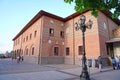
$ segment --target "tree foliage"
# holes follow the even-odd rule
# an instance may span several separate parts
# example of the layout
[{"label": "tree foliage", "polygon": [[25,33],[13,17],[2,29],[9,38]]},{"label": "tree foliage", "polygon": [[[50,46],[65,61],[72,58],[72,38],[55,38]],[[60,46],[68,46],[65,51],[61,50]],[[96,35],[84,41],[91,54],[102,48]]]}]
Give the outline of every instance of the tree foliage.
[{"label": "tree foliage", "polygon": [[75,3],[75,7],[74,7],[76,11],[78,11],[82,12],[86,10],[91,10],[91,14],[95,16],[96,18],[98,15],[98,10],[110,10],[114,9],[112,17],[114,18],[118,18],[116,17],[120,16],[120,0],[64,0],[65,2],[71,4],[71,3]]}]

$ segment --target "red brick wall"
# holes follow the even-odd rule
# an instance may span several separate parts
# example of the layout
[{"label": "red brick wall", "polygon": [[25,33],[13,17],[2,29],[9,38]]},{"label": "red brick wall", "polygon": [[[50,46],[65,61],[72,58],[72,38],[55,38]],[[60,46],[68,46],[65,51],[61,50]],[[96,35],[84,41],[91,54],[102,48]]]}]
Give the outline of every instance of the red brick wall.
[{"label": "red brick wall", "polygon": [[[25,56],[38,56],[39,52],[39,44],[40,40],[39,42],[40,38],[40,34],[41,22],[41,17],[40,19],[36,21],[33,25],[30,26],[32,27],[30,27],[15,40],[16,41],[18,39],[20,39],[20,41],[18,45],[14,46],[14,51],[16,51],[18,49],[22,49],[24,57]],[[33,45],[35,50],[34,51],[34,55],[30,55],[33,54],[31,52],[31,48]],[[28,55],[25,54],[25,49],[28,48]],[[37,33],[36,37],[34,37],[34,31],[37,31]],[[28,40],[26,42],[26,36],[28,36]],[[30,34],[32,34],[31,41],[30,38]],[[25,42],[23,41],[24,39],[25,37]]]},{"label": "red brick wall", "polygon": [[101,12],[99,12],[98,21],[99,37],[100,41],[99,43],[100,45],[100,53],[102,57],[107,57],[108,56],[107,53],[105,41],[110,40],[108,39],[112,38],[112,30],[116,28],[117,27],[116,23],[114,23],[111,19],[107,17]]},{"label": "red brick wall", "polygon": [[[65,23],[61,21],[45,16],[43,16],[39,19],[32,25],[22,34],[14,41],[14,51],[16,51],[21,48],[22,48],[25,56],[25,50],[27,47],[29,51],[27,56],[36,56],[36,57],[40,54],[41,57],[50,57],[48,56],[54,57],[54,47],[59,47],[59,55],[57,56],[64,56],[70,59],[71,59],[70,63],[74,63],[75,59],[81,58],[82,56],[83,55],[78,55],[78,46],[82,46],[82,34],[81,30],[77,31],[76,31],[74,27],[74,23],[77,22],[80,16],[78,16],[65,22]],[[116,28],[117,25],[110,19],[108,18],[101,12],[97,13],[100,15],[96,18],[92,16],[90,11],[87,12],[83,14],[86,16],[86,22],[88,22],[90,18],[93,22],[93,24],[91,29],[87,29],[85,33],[85,42],[86,48],[85,46],[86,52],[87,59],[88,58],[96,58],[100,55],[102,55],[104,57],[106,57],[107,56],[106,47],[105,41],[109,40],[112,36],[112,30]],[[54,36],[52,37],[49,36],[49,29],[52,28],[54,29]],[[66,56],[66,47],[69,47],[70,49],[70,55],[68,56]],[[31,55],[31,47],[34,46],[35,48],[35,54],[33,55]],[[60,31],[64,31],[65,38],[61,38],[60,35]],[[23,42],[24,37],[26,40],[26,36],[28,36],[28,41]],[[34,39],[34,31],[37,31],[37,35]],[[32,38],[30,41],[30,34],[32,34]],[[65,60],[68,61],[70,60]],[[50,44],[49,42],[50,40]]]},{"label": "red brick wall", "polygon": [[[98,29],[97,18],[96,18],[92,16],[91,17],[90,11],[84,14],[85,15],[87,20],[86,19],[86,23],[90,18],[93,22],[93,24],[92,29],[89,30],[88,28],[85,33],[85,37],[86,41],[85,40],[86,48],[86,54],[88,58],[94,58],[98,56],[100,52],[99,47],[99,40]],[[80,16],[79,16],[66,22],[65,25],[66,26],[65,31],[66,33],[66,30],[69,30],[69,33],[67,34],[65,34],[65,47],[70,47],[70,56],[73,56],[75,54],[75,56],[78,57],[78,56],[80,57],[83,55],[79,56],[78,53],[78,46],[82,45],[82,35],[81,30],[77,31],[74,30],[74,31],[73,30],[74,26],[73,28],[73,21],[74,23],[77,22]],[[75,52],[74,54],[74,50],[73,50],[75,47]],[[73,31],[74,33],[74,35],[73,37]],[[75,45],[73,44],[74,42],[75,44]],[[72,38],[74,37],[74,39]]]},{"label": "red brick wall", "polygon": [[[55,46],[59,47],[59,56],[63,56],[64,52],[64,45],[62,43],[64,42],[64,38],[61,38],[60,35],[60,31],[64,31],[64,26],[61,24],[65,24],[62,22],[49,17],[44,16],[43,23],[43,27],[42,42],[42,56],[45,56],[43,57],[48,56],[54,56],[54,48]],[[52,28],[54,29],[54,36],[52,37],[49,36],[49,29]],[[48,43],[49,40],[51,40],[51,43]],[[53,21],[53,23],[50,22]]]}]

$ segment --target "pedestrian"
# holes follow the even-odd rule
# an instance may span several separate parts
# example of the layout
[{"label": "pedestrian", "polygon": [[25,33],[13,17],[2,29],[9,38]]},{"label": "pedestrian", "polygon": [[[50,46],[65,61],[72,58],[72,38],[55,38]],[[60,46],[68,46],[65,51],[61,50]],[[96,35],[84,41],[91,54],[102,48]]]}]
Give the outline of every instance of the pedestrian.
[{"label": "pedestrian", "polygon": [[116,68],[119,69],[120,69],[119,62],[119,58],[116,54],[115,58],[116,62]]},{"label": "pedestrian", "polygon": [[120,55],[119,57],[119,70],[120,68]]},{"label": "pedestrian", "polygon": [[18,55],[17,57],[17,63],[21,62],[20,61],[20,57]]},{"label": "pedestrian", "polygon": [[100,55],[98,58],[98,64],[100,73],[101,72],[102,66],[102,59]]},{"label": "pedestrian", "polygon": [[12,55],[12,62],[14,58]]},{"label": "pedestrian", "polygon": [[21,57],[22,63],[24,59],[24,58],[22,55]]},{"label": "pedestrian", "polygon": [[116,61],[114,57],[112,57],[112,62],[113,70],[115,70],[116,65]]},{"label": "pedestrian", "polygon": [[21,62],[21,56],[19,54],[19,62]]}]

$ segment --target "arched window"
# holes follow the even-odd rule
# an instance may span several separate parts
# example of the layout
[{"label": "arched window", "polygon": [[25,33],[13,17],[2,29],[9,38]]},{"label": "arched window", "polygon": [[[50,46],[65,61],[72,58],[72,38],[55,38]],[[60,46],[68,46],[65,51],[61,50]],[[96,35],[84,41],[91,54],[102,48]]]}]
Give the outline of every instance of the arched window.
[{"label": "arched window", "polygon": [[28,48],[26,48],[26,55],[28,55]]},{"label": "arched window", "polygon": [[36,37],[37,33],[37,31],[34,32],[34,37]]},{"label": "arched window", "polygon": [[32,32],[30,35],[30,41],[32,37]]},{"label": "arched window", "polygon": [[54,47],[54,55],[57,56],[59,55],[59,47]]},{"label": "arched window", "polygon": [[21,52],[20,54],[23,55],[23,50],[21,49],[20,53]]},{"label": "arched window", "polygon": [[26,36],[26,41],[28,41],[28,36]]},{"label": "arched window", "polygon": [[34,55],[34,47],[32,47],[32,55]]}]

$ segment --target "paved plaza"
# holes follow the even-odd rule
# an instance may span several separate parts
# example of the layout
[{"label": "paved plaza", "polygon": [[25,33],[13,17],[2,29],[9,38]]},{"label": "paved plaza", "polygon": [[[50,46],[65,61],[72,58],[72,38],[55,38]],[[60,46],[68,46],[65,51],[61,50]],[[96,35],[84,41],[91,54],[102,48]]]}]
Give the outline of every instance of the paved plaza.
[{"label": "paved plaza", "polygon": [[[24,62],[18,63],[17,64],[16,60],[6,59],[0,59],[0,80],[80,80],[79,77],[79,76],[81,72],[81,67],[78,65],[73,65],[59,64],[45,65],[41,65],[29,63]],[[112,67],[104,67],[102,71],[103,72],[99,72],[98,68],[90,68],[90,69],[88,68],[89,73],[91,78],[91,80],[119,80],[120,78],[120,70],[113,70]]]}]

